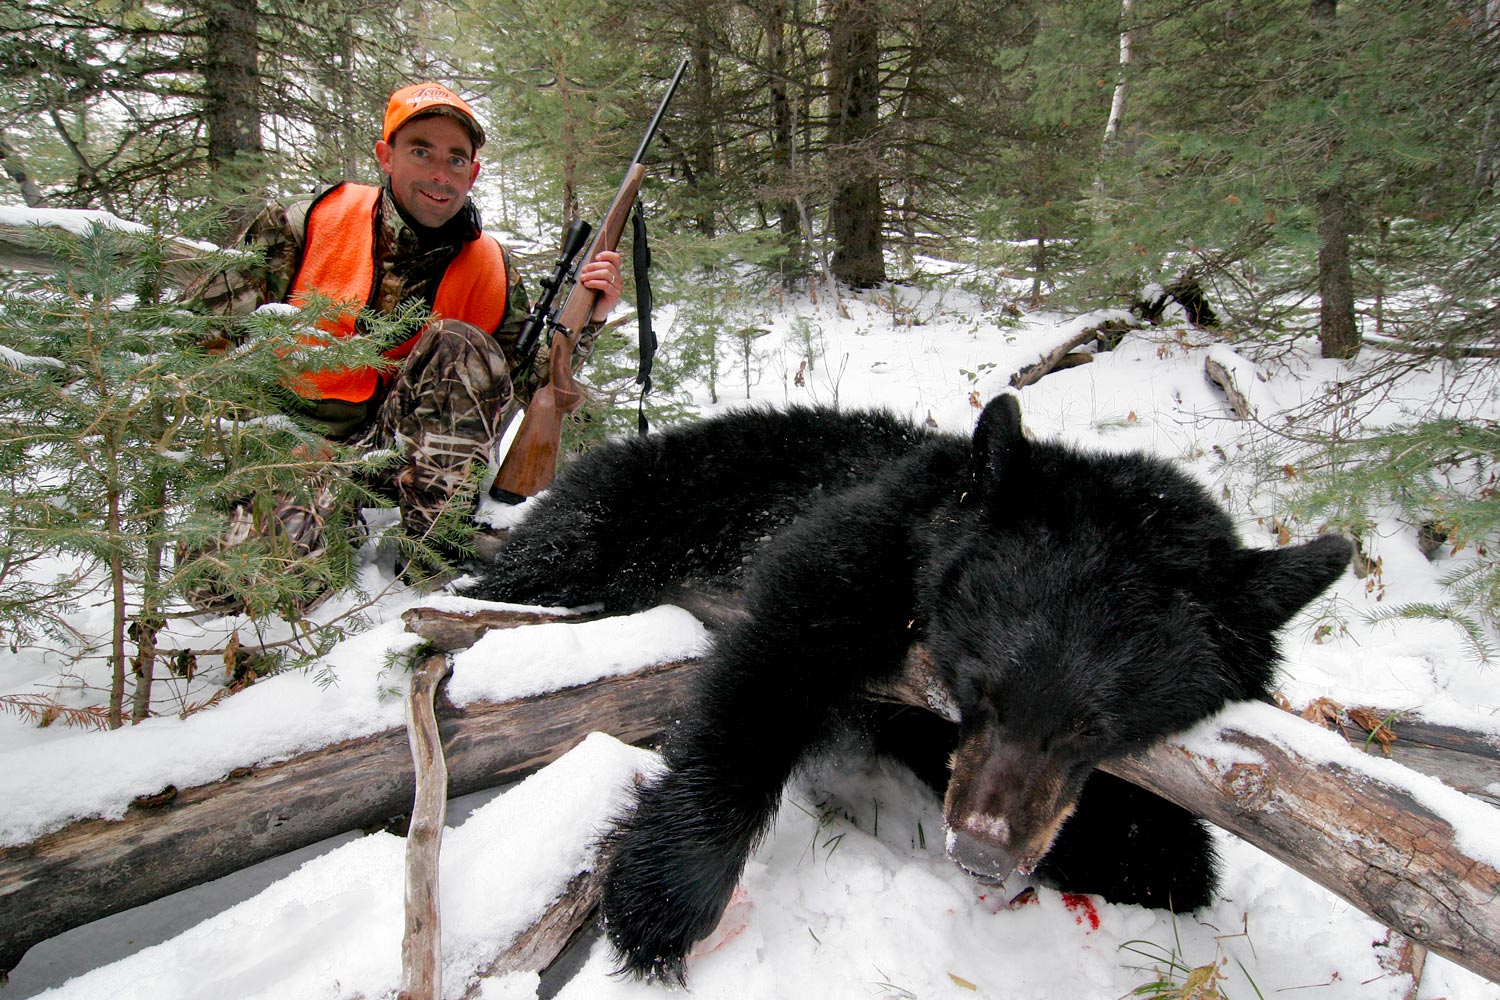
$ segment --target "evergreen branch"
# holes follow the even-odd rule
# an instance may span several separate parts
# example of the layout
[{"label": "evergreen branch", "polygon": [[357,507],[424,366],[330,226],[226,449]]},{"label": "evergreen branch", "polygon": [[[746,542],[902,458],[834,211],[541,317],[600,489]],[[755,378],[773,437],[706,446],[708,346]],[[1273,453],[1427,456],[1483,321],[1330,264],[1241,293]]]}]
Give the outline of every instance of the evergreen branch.
[{"label": "evergreen branch", "polygon": [[1460,612],[1451,605],[1426,602],[1414,602],[1398,606],[1374,610],[1365,615],[1366,621],[1373,624],[1397,621],[1424,620],[1448,622],[1458,628],[1473,653],[1482,664],[1488,665],[1494,659],[1495,649],[1483,627],[1473,618]]}]

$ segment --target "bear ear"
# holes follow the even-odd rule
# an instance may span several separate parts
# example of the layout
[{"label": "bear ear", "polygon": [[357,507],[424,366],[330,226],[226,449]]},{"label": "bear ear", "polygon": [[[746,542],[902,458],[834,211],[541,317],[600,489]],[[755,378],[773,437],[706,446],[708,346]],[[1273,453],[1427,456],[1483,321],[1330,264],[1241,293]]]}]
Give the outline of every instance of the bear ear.
[{"label": "bear ear", "polygon": [[970,490],[981,497],[994,496],[1005,480],[1013,477],[1029,464],[1031,449],[1023,430],[1019,405],[1016,396],[1007,393],[996,397],[986,406],[979,419],[972,438],[970,462]]},{"label": "bear ear", "polygon": [[1336,580],[1342,574],[1352,555],[1352,543],[1341,537],[1328,535],[1299,546],[1267,550],[1243,550],[1234,562],[1234,586],[1237,592],[1234,602],[1241,612],[1271,630],[1281,627]]}]

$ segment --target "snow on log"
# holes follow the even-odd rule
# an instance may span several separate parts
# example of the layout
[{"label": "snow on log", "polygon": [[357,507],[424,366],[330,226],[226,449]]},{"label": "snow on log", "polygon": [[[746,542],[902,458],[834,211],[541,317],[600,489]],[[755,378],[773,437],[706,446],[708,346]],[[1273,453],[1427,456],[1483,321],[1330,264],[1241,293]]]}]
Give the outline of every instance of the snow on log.
[{"label": "snow on log", "polygon": [[[1243,704],[1222,715],[1213,739],[1193,732],[1106,768],[1171,799],[1272,854],[1400,933],[1477,973],[1500,981],[1500,817],[1493,808],[1388,759],[1365,754],[1333,733],[1269,705]],[[408,809],[413,790],[405,733],[398,729],[341,744],[182,792],[155,806],[132,810],[123,821],[84,820],[24,846],[0,849],[0,968],[11,968],[30,945],[72,927],[219,876],[342,831],[381,822]],[[472,703],[459,710],[439,699],[440,724],[455,795],[498,785],[555,759],[595,729],[635,743],[662,731],[684,698],[699,661],[687,660],[500,704]],[[1494,794],[1499,773],[1494,740],[1482,734],[1430,726],[1418,759],[1438,772],[1455,771],[1474,787]],[[536,968],[552,959],[593,910],[587,879],[577,883],[495,968]],[[916,649],[902,681],[872,695],[920,706],[951,718],[954,713],[921,650]],[[1406,727],[1397,722],[1395,747],[1401,748]]]},{"label": "snow on log", "polygon": [[1106,764],[1107,771],[1160,794],[1257,846],[1420,945],[1494,981],[1500,982],[1500,812],[1407,767],[1358,752],[1340,737],[1269,705],[1238,703],[1217,720],[1137,756]]},{"label": "snow on log", "polygon": [[[132,807],[121,821],[94,819],[77,822],[26,844],[0,849],[0,972],[13,968],[31,945],[78,926],[222,876],[342,832],[383,824],[410,811],[414,789],[406,731],[399,728],[325,747],[276,764],[240,770],[221,781],[156,796],[154,804]],[[629,744],[654,736],[681,702],[696,662],[665,664],[545,694],[499,703],[474,702],[460,709],[440,700],[439,718],[453,795],[467,794],[512,781],[556,759],[594,730],[608,733]]]}]

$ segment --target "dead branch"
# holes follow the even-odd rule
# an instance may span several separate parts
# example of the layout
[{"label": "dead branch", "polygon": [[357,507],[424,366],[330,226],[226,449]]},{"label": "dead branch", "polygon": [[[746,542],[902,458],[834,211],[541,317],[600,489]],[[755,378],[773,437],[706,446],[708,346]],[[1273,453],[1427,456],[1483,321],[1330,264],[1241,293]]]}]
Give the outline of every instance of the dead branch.
[{"label": "dead branch", "polygon": [[1019,389],[1032,384],[1062,365],[1073,349],[1100,338],[1104,330],[1104,325],[1087,328],[1044,351],[1038,360],[1017,370],[1010,378],[1009,383],[1013,388]]},{"label": "dead branch", "polygon": [[397,1000],[442,1000],[441,924],[439,898],[439,861],[448,790],[448,776],[434,704],[440,682],[450,669],[445,655],[427,656],[414,671],[406,705],[406,722],[416,790],[406,841],[405,925],[402,948],[402,983]]},{"label": "dead branch", "polygon": [[596,620],[604,616],[597,614],[556,613],[500,609],[484,609],[466,612],[455,612],[419,607],[404,612],[401,616],[407,630],[426,639],[435,651],[448,652],[468,648],[490,630],[564,621],[569,622],[584,622]]},{"label": "dead branch", "polygon": [[[79,238],[73,231],[62,226],[43,224],[21,226],[0,224],[0,268],[45,273],[58,273],[68,270],[71,265],[48,246],[48,241],[43,235],[71,240]],[[160,251],[165,258],[162,266],[163,276],[174,284],[185,286],[203,273],[202,259],[206,254],[205,249],[191,241],[177,237],[163,236],[160,240]],[[95,216],[99,214],[79,212],[80,216]]]},{"label": "dead branch", "polygon": [[1204,361],[1205,373],[1209,381],[1222,390],[1226,396],[1232,412],[1241,420],[1249,419],[1254,411],[1248,399],[1239,388],[1231,371],[1211,356]]}]

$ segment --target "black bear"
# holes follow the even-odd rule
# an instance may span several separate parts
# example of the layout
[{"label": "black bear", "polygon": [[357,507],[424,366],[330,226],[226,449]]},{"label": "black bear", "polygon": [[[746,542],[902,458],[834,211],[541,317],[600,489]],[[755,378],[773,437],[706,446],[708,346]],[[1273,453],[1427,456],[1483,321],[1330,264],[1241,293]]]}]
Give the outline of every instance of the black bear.
[{"label": "black bear", "polygon": [[[1024,435],[1015,396],[990,402],[970,439],[928,431],[887,414],[810,409],[744,411],[598,449],[568,468],[481,576],[479,593],[506,600],[630,610],[676,596],[732,593],[740,614],[723,614],[692,700],[668,736],[663,775],[645,786],[606,839],[602,909],[623,972],[681,983],[690,946],[713,931],[796,766],[851,726],[871,725],[874,747],[897,750],[942,784],[949,856],[982,879],[1031,871],[1064,889],[1185,911],[1209,901],[1216,878],[1212,839],[1197,817],[1094,768],[1205,718],[1232,700],[1265,697],[1278,654],[1275,632],[1343,572],[1351,546],[1335,536],[1273,551],[1243,548],[1228,518],[1202,487],[1165,461],[1141,455],[1093,455]],[[890,719],[859,696],[870,684],[897,677],[914,648],[922,650],[951,702],[952,722]],[[941,756],[924,768],[923,749]]]}]

